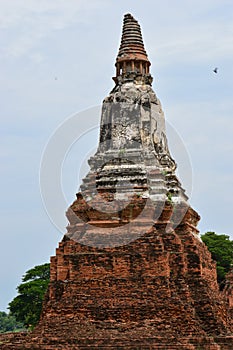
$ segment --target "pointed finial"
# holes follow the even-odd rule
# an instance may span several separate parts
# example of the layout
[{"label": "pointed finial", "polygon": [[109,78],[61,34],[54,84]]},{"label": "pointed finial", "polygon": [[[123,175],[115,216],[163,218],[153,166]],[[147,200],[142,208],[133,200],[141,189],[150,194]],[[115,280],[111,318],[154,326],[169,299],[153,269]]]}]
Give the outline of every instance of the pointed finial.
[{"label": "pointed finial", "polygon": [[124,17],[123,30],[120,49],[119,48],[119,53],[117,59],[120,59],[125,56],[128,56],[128,58],[133,58],[142,59],[148,61],[147,53],[146,53],[143,42],[140,25],[138,23],[131,14],[126,14]]},{"label": "pointed finial", "polygon": [[124,17],[123,25],[123,29],[120,48],[116,61],[116,78],[113,79],[117,82],[118,81],[117,77],[121,76],[124,78],[130,74],[134,73],[142,76],[149,75],[149,70],[150,64],[144,45],[140,26],[138,22],[132,15],[128,13]]}]

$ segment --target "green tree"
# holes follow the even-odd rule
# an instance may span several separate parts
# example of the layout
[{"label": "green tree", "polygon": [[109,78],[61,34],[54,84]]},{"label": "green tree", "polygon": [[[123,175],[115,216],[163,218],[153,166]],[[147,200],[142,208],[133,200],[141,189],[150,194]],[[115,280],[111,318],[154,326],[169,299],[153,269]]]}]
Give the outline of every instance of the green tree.
[{"label": "green tree", "polygon": [[214,232],[207,232],[201,236],[202,240],[207,246],[209,250],[211,253],[212,259],[216,261],[217,265],[217,277],[219,285],[220,285],[220,289],[223,289],[225,282],[225,278],[226,274],[230,271],[233,265],[233,241],[230,240],[230,237],[224,234],[219,235]]},{"label": "green tree", "polygon": [[51,264],[47,263],[42,265],[36,266],[26,272],[22,279],[22,283],[17,288],[18,294],[9,304],[9,308],[12,315],[15,316],[16,320],[23,323],[25,327],[34,327],[37,323],[39,319],[42,309],[43,300],[48,287],[50,274],[50,265]]},{"label": "green tree", "polygon": [[0,311],[0,333],[11,332],[20,331],[18,330],[23,330],[23,324],[19,322],[17,322],[15,317],[12,315],[2,311]]}]

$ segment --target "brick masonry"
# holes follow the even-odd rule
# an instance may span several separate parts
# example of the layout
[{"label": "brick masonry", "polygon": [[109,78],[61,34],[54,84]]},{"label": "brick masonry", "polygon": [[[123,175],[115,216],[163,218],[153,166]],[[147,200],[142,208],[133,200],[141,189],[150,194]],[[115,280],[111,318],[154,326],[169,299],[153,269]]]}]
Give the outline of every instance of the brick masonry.
[{"label": "brick masonry", "polygon": [[[196,224],[200,217],[190,207],[178,227],[168,229],[173,210],[172,204],[167,203],[160,217],[149,231],[136,240],[125,246],[103,249],[84,246],[65,236],[56,252],[56,256],[51,258],[51,281],[39,324],[26,341],[19,338],[17,345],[9,344],[1,349],[79,349],[98,348],[109,349],[225,349],[229,350],[233,348],[231,309],[225,292],[220,292],[216,280],[216,268],[206,247],[197,236]],[[137,201],[139,206],[142,199],[135,199],[135,206]]]},{"label": "brick masonry", "polygon": [[151,87],[152,78],[149,72],[150,63],[144,47],[139,23],[128,13],[124,20],[122,41],[116,64],[115,87],[103,104],[100,131],[100,142],[96,154],[89,160],[90,170],[84,180],[77,198],[67,211],[69,223],[64,237],[51,260],[51,279],[39,323],[31,334],[1,335],[0,340],[0,349],[8,350],[25,349],[63,350],[80,349],[140,349],[233,350],[233,275],[229,274],[225,290],[219,291],[216,276],[216,267],[208,250],[199,237],[197,226],[200,216],[188,205],[187,196],[175,173],[176,165],[169,152],[166,137],[164,116],[160,102]]}]

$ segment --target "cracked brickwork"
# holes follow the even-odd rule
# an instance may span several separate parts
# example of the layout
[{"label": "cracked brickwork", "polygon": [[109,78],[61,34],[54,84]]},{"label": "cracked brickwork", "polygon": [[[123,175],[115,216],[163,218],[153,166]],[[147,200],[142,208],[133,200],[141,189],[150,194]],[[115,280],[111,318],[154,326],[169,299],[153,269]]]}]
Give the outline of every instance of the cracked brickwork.
[{"label": "cracked brickwork", "polygon": [[216,267],[207,248],[199,237],[197,226],[200,216],[189,206],[187,196],[175,173],[176,164],[169,153],[165,129],[164,115],[159,101],[151,87],[152,79],[149,70],[150,64],[144,46],[139,23],[128,13],[124,20],[122,41],[116,64],[115,88],[103,102],[100,130],[100,141],[97,153],[89,160],[90,170],[84,179],[76,199],[67,212],[69,223],[64,237],[51,260],[51,278],[40,321],[32,333],[0,336],[0,348],[5,350],[36,349],[50,350],[93,349],[140,349],[233,350],[233,275],[229,274],[224,291],[219,291],[216,275]]}]

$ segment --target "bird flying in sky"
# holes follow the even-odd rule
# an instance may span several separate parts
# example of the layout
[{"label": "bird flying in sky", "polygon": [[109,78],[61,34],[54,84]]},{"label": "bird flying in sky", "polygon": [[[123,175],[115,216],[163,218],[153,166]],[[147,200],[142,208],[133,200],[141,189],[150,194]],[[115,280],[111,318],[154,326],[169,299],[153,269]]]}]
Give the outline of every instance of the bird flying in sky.
[{"label": "bird flying in sky", "polygon": [[212,71],[217,74],[218,72],[218,68],[217,67]]}]

